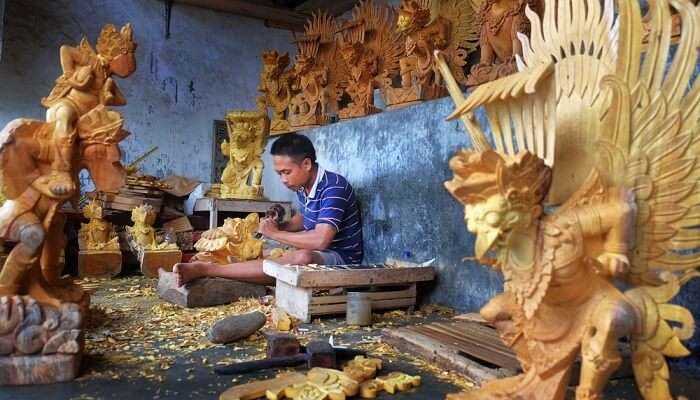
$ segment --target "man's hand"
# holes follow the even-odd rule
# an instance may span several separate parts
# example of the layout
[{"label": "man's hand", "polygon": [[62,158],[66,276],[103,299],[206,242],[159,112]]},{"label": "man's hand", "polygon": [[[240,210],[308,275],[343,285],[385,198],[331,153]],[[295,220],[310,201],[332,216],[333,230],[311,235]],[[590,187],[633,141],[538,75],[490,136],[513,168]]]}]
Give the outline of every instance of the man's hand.
[{"label": "man's hand", "polygon": [[258,232],[264,236],[270,239],[275,239],[275,235],[280,231],[277,223],[273,219],[269,218],[263,218],[260,222],[258,228]]}]

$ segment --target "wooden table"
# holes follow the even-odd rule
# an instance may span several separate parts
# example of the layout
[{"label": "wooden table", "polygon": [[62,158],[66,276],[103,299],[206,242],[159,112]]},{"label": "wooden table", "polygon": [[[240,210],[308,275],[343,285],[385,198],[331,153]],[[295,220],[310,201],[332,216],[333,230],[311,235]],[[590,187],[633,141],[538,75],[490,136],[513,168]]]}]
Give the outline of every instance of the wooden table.
[{"label": "wooden table", "polygon": [[249,213],[265,213],[271,207],[276,204],[281,205],[285,211],[285,216],[291,216],[291,203],[287,202],[260,200],[226,199],[209,198],[201,198],[196,200],[194,207],[194,212],[200,212],[204,211],[209,213],[209,228],[212,229],[218,227],[218,212]]}]

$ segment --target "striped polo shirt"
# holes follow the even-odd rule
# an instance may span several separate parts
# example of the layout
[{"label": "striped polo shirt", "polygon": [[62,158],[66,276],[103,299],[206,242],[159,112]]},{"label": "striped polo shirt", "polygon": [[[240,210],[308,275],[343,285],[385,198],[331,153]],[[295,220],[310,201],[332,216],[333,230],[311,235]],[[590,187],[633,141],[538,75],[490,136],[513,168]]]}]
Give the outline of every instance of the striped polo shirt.
[{"label": "striped polo shirt", "polygon": [[329,171],[325,171],[322,167],[318,166],[316,180],[308,195],[303,188],[297,192],[297,198],[299,202],[299,208],[304,218],[304,229],[308,231],[314,229],[317,224],[324,223],[332,225],[337,233],[328,249],[336,252],[341,255],[347,264],[359,264],[363,257],[363,242],[359,206],[351,186],[343,176]]}]

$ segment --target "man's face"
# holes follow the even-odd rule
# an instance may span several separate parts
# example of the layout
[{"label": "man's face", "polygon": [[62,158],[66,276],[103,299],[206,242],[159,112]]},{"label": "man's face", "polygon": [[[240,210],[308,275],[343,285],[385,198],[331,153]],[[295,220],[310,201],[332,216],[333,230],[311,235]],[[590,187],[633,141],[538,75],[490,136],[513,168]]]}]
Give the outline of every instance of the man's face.
[{"label": "man's face", "polygon": [[279,176],[282,183],[291,190],[297,191],[308,183],[312,178],[313,164],[309,158],[304,159],[301,163],[298,163],[293,159],[288,156],[280,155],[272,155],[275,170]]}]

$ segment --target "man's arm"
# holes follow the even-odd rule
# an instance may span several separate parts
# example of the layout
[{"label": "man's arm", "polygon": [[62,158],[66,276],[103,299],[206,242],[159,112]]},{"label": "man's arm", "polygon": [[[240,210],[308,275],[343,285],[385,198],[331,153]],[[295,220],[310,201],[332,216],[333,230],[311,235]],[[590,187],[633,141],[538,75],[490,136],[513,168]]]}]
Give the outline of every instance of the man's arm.
[{"label": "man's arm", "polygon": [[335,227],[333,225],[322,223],[317,224],[315,228],[309,231],[293,232],[280,230],[272,220],[265,219],[260,222],[259,232],[268,238],[277,241],[286,245],[295,247],[299,249],[316,250],[324,250],[329,247],[336,233]]}]

